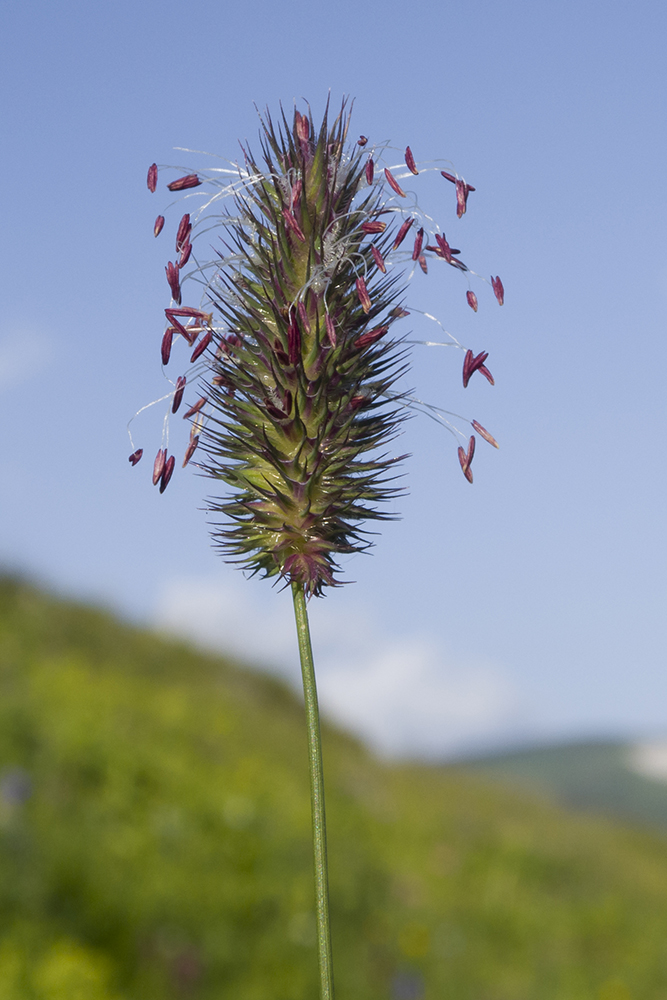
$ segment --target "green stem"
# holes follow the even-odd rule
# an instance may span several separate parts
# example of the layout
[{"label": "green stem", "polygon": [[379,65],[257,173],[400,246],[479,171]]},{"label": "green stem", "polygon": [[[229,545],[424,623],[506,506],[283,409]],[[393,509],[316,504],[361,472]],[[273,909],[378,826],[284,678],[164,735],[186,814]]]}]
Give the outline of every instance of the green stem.
[{"label": "green stem", "polygon": [[308,741],[314,857],[317,937],[321,1000],[334,1000],[332,954],[330,928],[324,785],[319,712],[312,649],[306,603],[303,586],[293,582],[292,589],[303,681]]}]

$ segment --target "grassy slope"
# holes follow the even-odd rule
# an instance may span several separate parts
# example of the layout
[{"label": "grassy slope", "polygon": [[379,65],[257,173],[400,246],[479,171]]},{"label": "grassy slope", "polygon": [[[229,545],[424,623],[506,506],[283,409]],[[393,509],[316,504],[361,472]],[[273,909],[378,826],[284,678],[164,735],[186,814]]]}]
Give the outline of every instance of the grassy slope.
[{"label": "grassy slope", "polygon": [[[310,1000],[315,997],[309,811],[302,712],[296,700],[279,683],[123,625],[103,613],[60,602],[10,580],[0,584],[0,825],[0,997],[4,1000],[142,1000],[185,997],[201,1000]],[[645,832],[575,815],[454,770],[380,765],[350,738],[330,728],[325,733],[335,952],[339,1000],[529,1000],[657,1000],[667,995],[667,841]],[[19,802],[23,772],[32,780],[32,795]]]},{"label": "grassy slope", "polygon": [[630,748],[622,742],[595,742],[528,748],[464,762],[461,766],[478,771],[489,777],[521,784],[525,788],[549,793],[566,804],[591,811],[633,819],[661,827],[667,827],[667,785],[636,773],[630,769],[628,758]]}]

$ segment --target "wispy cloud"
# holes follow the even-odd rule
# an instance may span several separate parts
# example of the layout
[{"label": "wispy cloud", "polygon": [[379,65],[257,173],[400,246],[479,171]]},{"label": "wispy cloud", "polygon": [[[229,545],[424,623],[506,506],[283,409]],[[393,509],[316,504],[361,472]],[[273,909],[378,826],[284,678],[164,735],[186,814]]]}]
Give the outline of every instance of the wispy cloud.
[{"label": "wispy cloud", "polygon": [[[360,736],[378,752],[387,756],[408,755],[431,758],[507,740],[520,729],[521,709],[517,694],[496,663],[456,660],[430,636],[386,634],[369,609],[351,608],[335,596],[328,601],[312,602],[312,624],[322,709],[329,717]],[[241,580],[237,583],[194,578],[172,580],[164,585],[155,613],[155,623],[159,628],[188,638],[206,648],[225,651],[280,673],[296,686],[301,684],[289,593],[280,594]]]}]

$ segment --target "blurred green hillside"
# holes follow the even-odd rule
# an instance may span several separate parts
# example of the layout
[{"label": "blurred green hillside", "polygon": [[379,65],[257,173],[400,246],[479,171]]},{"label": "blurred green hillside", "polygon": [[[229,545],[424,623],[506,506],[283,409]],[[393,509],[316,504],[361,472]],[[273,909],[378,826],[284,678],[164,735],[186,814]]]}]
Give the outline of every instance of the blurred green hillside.
[{"label": "blurred green hillside", "polygon": [[566,805],[592,812],[646,823],[656,827],[667,828],[667,784],[638,772],[633,761],[633,745],[623,741],[593,741],[532,747],[475,758],[460,763],[461,767],[479,772],[487,778],[513,784],[542,795],[546,794]]},{"label": "blurred green hillside", "polygon": [[[316,1000],[310,826],[304,726],[300,704],[279,682],[120,623],[104,613],[54,599],[14,580],[0,580],[0,1000]],[[382,765],[347,735],[328,727],[325,735],[335,957],[339,1000],[660,1000],[667,996],[667,838],[575,814],[453,769]]]}]

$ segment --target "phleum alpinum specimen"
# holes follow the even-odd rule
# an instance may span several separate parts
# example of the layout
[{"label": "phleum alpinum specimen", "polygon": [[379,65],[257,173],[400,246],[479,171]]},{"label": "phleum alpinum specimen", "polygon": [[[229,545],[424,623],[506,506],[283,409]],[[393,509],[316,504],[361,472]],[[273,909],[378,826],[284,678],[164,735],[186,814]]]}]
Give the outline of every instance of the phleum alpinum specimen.
[{"label": "phleum alpinum specimen", "polygon": [[[403,302],[407,283],[417,269],[449,266],[468,279],[472,273],[437,225],[423,212],[405,182],[437,164],[418,165],[409,146],[398,164],[385,164],[391,149],[373,146],[365,136],[348,143],[349,112],[345,102],[331,126],[326,113],[318,130],[310,114],[295,111],[291,125],[283,115],[277,128],[267,113],[261,120],[261,157],[243,148],[243,162],[180,174],[166,186],[194,203],[178,224],[173,258],[164,267],[171,297],[160,347],[163,370],[170,383],[163,437],[153,467],[152,481],[164,493],[175,468],[175,456],[169,453],[169,417],[183,406],[191,430],[182,465],[192,462],[220,486],[207,506],[213,517],[213,539],[224,555],[249,571],[291,586],[303,676],[308,733],[315,862],[317,935],[322,1000],[333,998],[322,759],[318,708],[306,599],[340,583],[338,558],[370,546],[362,523],[389,517],[385,503],[396,496],[396,458],[388,449],[410,410],[422,410],[462,437],[449,412],[418,399],[397,385],[408,366],[410,345],[420,342],[394,332],[396,323],[410,315]],[[478,372],[493,384],[486,353],[467,350],[463,362],[463,386]],[[463,217],[473,187],[455,173],[439,171],[454,186],[456,214]],[[457,448],[461,469],[470,483],[475,441],[473,434]],[[504,289],[498,276],[490,282],[497,301],[503,305]],[[159,170],[154,163],[148,173],[148,189],[156,191]],[[497,448],[494,438],[474,419],[472,429]],[[469,286],[467,303],[477,313],[478,298]],[[158,214],[153,234],[161,235],[166,217]],[[137,448],[129,458],[135,466],[143,454]],[[168,378],[176,363],[186,374]],[[450,334],[444,344],[462,347]],[[194,385],[195,399],[182,404]]]}]

